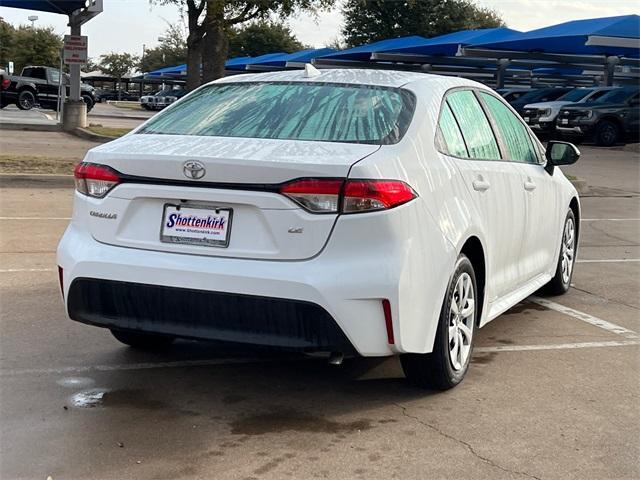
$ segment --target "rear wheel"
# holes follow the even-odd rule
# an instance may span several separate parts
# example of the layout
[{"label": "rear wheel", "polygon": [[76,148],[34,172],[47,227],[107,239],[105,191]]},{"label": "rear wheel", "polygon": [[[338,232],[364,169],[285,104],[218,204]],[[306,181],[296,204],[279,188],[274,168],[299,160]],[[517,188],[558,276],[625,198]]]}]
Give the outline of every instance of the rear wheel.
[{"label": "rear wheel", "polygon": [[576,233],[576,222],[574,213],[570,208],[565,219],[560,250],[559,257],[555,274],[551,280],[543,289],[544,293],[552,295],[560,295],[565,293],[569,290],[575,261],[576,245],[577,236]]},{"label": "rear wheel", "polygon": [[170,336],[157,335],[145,333],[120,330],[111,330],[112,335],[118,340],[123,343],[134,348],[145,350],[157,350],[169,347],[175,339],[174,337]]},{"label": "rear wheel", "polygon": [[608,120],[603,120],[598,124],[596,128],[595,139],[597,145],[604,146],[612,146],[621,140],[621,131],[619,126],[615,122]]},{"label": "rear wheel", "polygon": [[400,357],[401,362],[406,378],[412,383],[420,387],[444,390],[454,387],[462,381],[468,369],[473,349],[473,339],[477,316],[477,289],[475,273],[472,264],[465,255],[461,254],[457,261],[455,270],[448,287],[441,312],[436,336],[433,351],[427,354],[405,354]]},{"label": "rear wheel", "polygon": [[36,98],[33,92],[29,90],[22,90],[19,94],[17,104],[18,108],[22,110],[30,110],[35,106],[36,102]]}]

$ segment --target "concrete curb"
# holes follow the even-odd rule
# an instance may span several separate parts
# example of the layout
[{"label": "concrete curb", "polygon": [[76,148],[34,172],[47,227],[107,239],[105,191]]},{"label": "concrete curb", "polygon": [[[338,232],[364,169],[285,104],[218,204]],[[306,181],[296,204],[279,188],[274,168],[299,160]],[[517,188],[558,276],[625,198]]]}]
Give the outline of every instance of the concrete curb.
[{"label": "concrete curb", "polygon": [[63,132],[61,124],[30,124],[20,123],[0,122],[0,130],[25,131],[32,131],[55,132]]},{"label": "concrete curb", "polygon": [[0,175],[0,188],[74,188],[74,178],[72,175],[38,174],[16,174],[4,173]]},{"label": "concrete curb", "polygon": [[76,127],[73,131],[69,132],[76,136],[81,138],[87,140],[103,143],[106,143],[116,139],[116,137],[112,137],[98,134],[92,132],[86,129],[80,127]]},{"label": "concrete curb", "polygon": [[90,114],[92,115],[88,116],[88,121],[92,118],[106,118],[122,120],[147,120],[152,117],[138,116],[120,115],[98,114]]}]

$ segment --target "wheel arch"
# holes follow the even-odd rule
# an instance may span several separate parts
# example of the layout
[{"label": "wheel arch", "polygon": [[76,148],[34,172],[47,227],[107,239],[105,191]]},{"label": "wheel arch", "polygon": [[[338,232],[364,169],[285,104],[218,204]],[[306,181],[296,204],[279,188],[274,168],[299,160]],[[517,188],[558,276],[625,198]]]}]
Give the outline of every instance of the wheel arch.
[{"label": "wheel arch", "polygon": [[465,254],[469,259],[474,269],[478,291],[478,298],[482,300],[478,303],[478,313],[476,321],[478,327],[481,321],[485,303],[486,271],[486,257],[484,248],[481,241],[477,236],[473,235],[466,239],[460,251],[461,254]]},{"label": "wheel arch", "polygon": [[576,238],[576,249],[577,251],[578,244],[580,237],[580,205],[577,197],[573,196],[570,201],[569,207],[573,212],[575,218]]}]

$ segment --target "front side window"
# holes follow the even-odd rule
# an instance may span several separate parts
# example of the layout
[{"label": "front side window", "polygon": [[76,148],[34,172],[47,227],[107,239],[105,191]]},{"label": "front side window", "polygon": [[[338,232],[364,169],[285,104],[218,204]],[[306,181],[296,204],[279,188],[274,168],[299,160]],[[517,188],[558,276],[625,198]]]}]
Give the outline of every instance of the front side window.
[{"label": "front side window", "polygon": [[454,92],[448,95],[446,101],[450,108],[461,130],[470,158],[477,159],[482,159],[497,160],[501,158],[497,143],[488,120],[477,99],[472,91],[465,90]]},{"label": "front side window", "polygon": [[489,113],[494,120],[498,130],[506,146],[507,151],[510,160],[528,163],[538,163],[538,158],[536,154],[529,134],[523,123],[497,98],[485,92],[481,92],[480,95],[487,107]]},{"label": "front side window", "polygon": [[136,133],[143,134],[166,134],[319,141],[376,144],[396,144],[402,137],[410,124],[415,106],[415,96],[405,89],[370,86],[295,82],[216,83],[200,89],[170,109],[154,117]]}]

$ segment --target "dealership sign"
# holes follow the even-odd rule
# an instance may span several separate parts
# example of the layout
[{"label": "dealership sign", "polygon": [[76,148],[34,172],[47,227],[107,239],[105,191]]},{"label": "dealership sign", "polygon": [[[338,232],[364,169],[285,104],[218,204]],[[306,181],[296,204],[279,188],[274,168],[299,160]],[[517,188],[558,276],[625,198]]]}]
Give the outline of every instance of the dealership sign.
[{"label": "dealership sign", "polygon": [[88,36],[65,35],[63,49],[63,62],[66,64],[86,64],[88,56],[87,54],[88,48]]}]

